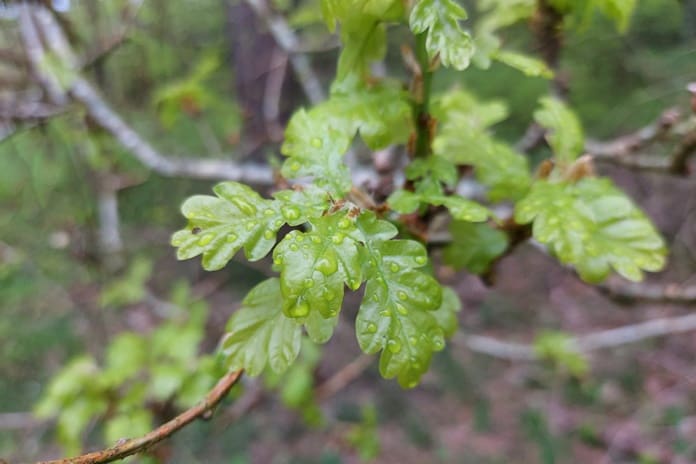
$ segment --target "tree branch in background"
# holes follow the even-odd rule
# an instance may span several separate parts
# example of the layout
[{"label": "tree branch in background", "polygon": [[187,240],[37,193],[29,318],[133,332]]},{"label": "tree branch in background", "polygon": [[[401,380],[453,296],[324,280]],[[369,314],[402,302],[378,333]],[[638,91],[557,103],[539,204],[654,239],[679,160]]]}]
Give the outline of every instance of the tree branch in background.
[{"label": "tree branch in background", "polygon": [[[602,331],[572,338],[571,344],[581,353],[588,353],[599,349],[612,348],[653,338],[672,334],[696,331],[696,313],[670,318],[662,318]],[[459,335],[454,338],[454,342],[466,346],[469,350],[510,361],[528,361],[537,360],[538,356],[532,345],[502,341],[492,337],[476,335]]]},{"label": "tree branch in background", "polygon": [[633,301],[639,300],[644,301],[684,304],[692,304],[696,303],[696,285],[662,284],[635,283],[631,282],[621,281],[617,279],[606,283],[599,286],[599,288],[610,297],[622,300]]},{"label": "tree branch in background", "polygon": [[265,0],[245,0],[264,23],[275,40],[278,45],[288,54],[291,65],[296,76],[302,88],[310,103],[315,104],[319,103],[326,98],[321,82],[314,72],[307,56],[301,53],[295,53],[299,47],[300,43],[295,33],[282,16],[273,14]]},{"label": "tree branch in background", "polygon": [[[79,74],[74,56],[60,28],[49,11],[37,5],[23,5],[20,21],[23,25],[25,46],[32,49],[37,59],[41,59],[39,53],[43,52],[39,39],[40,35],[44,37],[51,50],[66,66],[70,66],[72,74],[66,84],[66,89],[60,98],[64,101],[66,93],[74,100],[83,105],[92,121],[108,132],[125,148],[143,164],[161,175],[173,177],[185,177],[203,179],[222,179],[240,181],[260,185],[273,185],[273,170],[266,165],[254,164],[242,164],[222,159],[204,159],[168,157],[161,154],[128,125],[103,99],[90,83]],[[34,71],[43,76],[43,84],[54,88],[55,80],[38,65]],[[31,27],[35,22],[41,33]]]},{"label": "tree branch in background", "polygon": [[344,388],[358,377],[372,364],[373,356],[363,354],[359,356],[342,368],[321,384],[316,387],[315,392],[315,397],[318,401],[322,401],[332,396]]},{"label": "tree branch in background", "polygon": [[[588,140],[586,144],[586,151],[597,161],[610,163],[634,169],[669,173],[670,174],[684,176],[689,174],[688,167],[689,160],[696,152],[696,119],[692,116],[686,119],[676,108],[670,108],[663,112],[655,122],[631,134],[626,135],[607,142],[601,142]],[[678,137],[678,141],[669,156],[646,155],[641,153],[648,147],[656,142],[665,141]]]},{"label": "tree branch in background", "polygon": [[195,420],[206,416],[221,402],[241,377],[242,371],[227,373],[206,396],[201,402],[154,430],[140,438],[128,439],[109,448],[76,457],[49,461],[42,461],[36,464],[96,464],[112,462],[139,453],[168,438],[181,429]]},{"label": "tree branch in background", "polygon": [[117,32],[109,37],[99,39],[97,45],[87,52],[80,61],[80,67],[84,69],[95,65],[100,62],[104,61],[108,56],[128,40],[128,32],[135,22],[139,10],[144,0],[130,0],[121,13],[122,21]]}]

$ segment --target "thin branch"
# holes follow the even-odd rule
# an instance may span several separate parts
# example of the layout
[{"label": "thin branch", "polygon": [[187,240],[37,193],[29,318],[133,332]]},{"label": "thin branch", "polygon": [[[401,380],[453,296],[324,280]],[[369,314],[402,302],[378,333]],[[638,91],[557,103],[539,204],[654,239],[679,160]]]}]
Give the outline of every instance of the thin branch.
[{"label": "thin branch", "polygon": [[[602,331],[581,336],[571,339],[572,344],[580,353],[589,353],[596,350],[616,347],[657,337],[696,330],[696,312],[688,315],[670,318],[662,318]],[[532,345],[502,341],[491,337],[476,335],[462,335],[455,337],[455,343],[461,343],[472,351],[511,361],[528,361],[537,360],[538,356]]]},{"label": "thin branch", "polygon": [[230,390],[238,381],[242,375],[242,371],[227,373],[206,396],[201,402],[156,429],[141,437],[122,441],[112,447],[102,450],[75,457],[50,461],[42,461],[36,464],[96,464],[112,462],[139,453],[168,438],[187,425],[199,418],[205,417],[223,400]]},{"label": "thin branch", "polygon": [[32,72],[35,77],[39,82],[52,103],[61,106],[66,103],[66,97],[59,83],[55,77],[49,75],[45,72],[46,55],[39,34],[32,18],[32,10],[33,6],[28,4],[20,4],[18,21],[20,34],[23,44],[24,50]]},{"label": "thin branch", "polygon": [[332,396],[336,393],[344,388],[362,374],[372,363],[374,357],[364,354],[359,356],[338,371],[315,389],[315,397],[318,401],[322,401]]},{"label": "thin branch", "polygon": [[131,0],[121,13],[122,19],[119,29],[115,34],[105,39],[98,40],[97,47],[87,52],[85,56],[81,59],[81,68],[85,69],[95,65],[105,59],[127,41],[129,31],[136,19],[138,12],[144,0]]},{"label": "thin branch", "polygon": [[318,104],[326,98],[322,85],[312,68],[309,59],[305,54],[299,53],[294,53],[300,46],[300,42],[296,35],[282,16],[273,14],[265,0],[246,0],[257,15],[265,24],[271,34],[278,45],[289,55],[289,59],[298,80],[309,101],[313,104]]},{"label": "thin branch", "polygon": [[[240,164],[229,160],[219,159],[176,158],[162,155],[127,124],[104,100],[88,81],[79,75],[75,67],[75,59],[59,26],[48,11],[35,5],[33,11],[38,19],[37,24],[51,49],[64,63],[73,65],[74,74],[68,85],[67,91],[72,98],[83,105],[93,122],[109,133],[140,162],[161,175],[172,177],[184,177],[204,179],[223,179],[240,181],[261,185],[272,185],[274,181],[272,169],[266,165],[254,164]],[[30,7],[25,5],[25,9]]]},{"label": "thin branch", "polygon": [[667,303],[692,304],[696,303],[696,285],[664,284],[657,284],[635,283],[616,280],[599,286],[599,288],[609,296],[614,298],[632,301],[636,300]]},{"label": "thin branch", "polygon": [[671,108],[664,111],[656,121],[630,134],[625,135],[609,141],[601,141],[587,140],[584,149],[596,159],[617,158],[628,156],[646,146],[667,135],[679,120],[681,116],[680,112],[676,108]]}]

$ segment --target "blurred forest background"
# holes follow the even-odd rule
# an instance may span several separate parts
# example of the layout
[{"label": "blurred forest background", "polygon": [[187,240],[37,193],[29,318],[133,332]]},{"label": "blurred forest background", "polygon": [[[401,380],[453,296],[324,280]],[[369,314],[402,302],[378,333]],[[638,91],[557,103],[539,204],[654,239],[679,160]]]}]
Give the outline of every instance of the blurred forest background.
[{"label": "blurred forest background", "polygon": [[[66,41],[44,36],[64,52],[39,57],[57,76],[88,81],[99,93],[71,100],[36,74],[32,62],[42,45],[33,43],[31,27],[42,28],[40,16],[27,24],[21,4],[0,6],[0,456],[11,462],[24,462],[92,448],[109,440],[145,431],[203,395],[215,376],[210,360],[225,322],[245,292],[271,272],[268,261],[251,265],[238,258],[222,272],[204,273],[197,261],[177,262],[168,238],[183,222],[178,207],[189,194],[208,193],[219,171],[216,164],[187,172],[189,159],[232,160],[258,176],[260,191],[268,192],[268,173],[259,166],[277,163],[284,125],[292,111],[310,100],[291,60],[301,56],[325,91],[334,73],[338,42],[323,25],[317,0],[236,1],[232,0],[65,0],[53,2],[53,19]],[[473,334],[533,345],[548,330],[575,336],[652,319],[688,315],[696,301],[696,181],[693,175],[676,176],[602,162],[599,171],[611,176],[649,214],[671,245],[669,269],[649,279],[652,298],[618,297],[612,286],[592,287],[529,244],[502,260],[494,283],[485,285],[478,277],[442,267],[437,273],[462,297],[461,334],[439,354],[421,386],[408,392],[379,376],[374,359],[361,356],[347,318],[327,346],[303,349],[301,361],[283,378],[248,379],[208,422],[195,423],[137,462],[214,463],[348,463],[366,461],[393,463],[696,463],[696,334],[687,332],[594,352],[586,358],[571,352],[557,364],[525,360],[526,353],[496,356],[477,351]],[[639,0],[628,31],[621,33],[601,15],[566,28],[559,75],[568,89],[567,96],[592,140],[622,142],[620,136],[686,117],[693,111],[687,86],[696,80],[696,1]],[[485,100],[502,99],[509,105],[510,117],[496,127],[496,135],[514,144],[524,135],[539,97],[549,91],[549,82],[494,63],[490,71],[438,72],[437,89],[460,85]],[[128,134],[119,140],[98,121],[87,102],[97,96],[166,158],[184,161],[170,164],[127,148]],[[529,53],[539,51],[528,23],[505,29],[504,40]],[[50,380],[68,364],[73,371],[63,379],[64,398],[81,398],[72,410],[45,396]],[[389,75],[406,75],[398,50],[403,39],[396,33],[385,66]],[[140,372],[126,380],[118,368],[138,359]],[[88,391],[96,383],[114,394],[106,400]],[[478,1],[463,1],[476,25]],[[59,435],[51,412],[64,408]],[[649,150],[666,152],[670,147],[657,141]],[[530,154],[536,161],[546,156],[543,146]],[[689,291],[670,297],[669,284]],[[291,32],[290,41],[279,43],[278,31]],[[356,313],[347,298],[345,317]],[[75,61],[70,70],[58,56]]]}]

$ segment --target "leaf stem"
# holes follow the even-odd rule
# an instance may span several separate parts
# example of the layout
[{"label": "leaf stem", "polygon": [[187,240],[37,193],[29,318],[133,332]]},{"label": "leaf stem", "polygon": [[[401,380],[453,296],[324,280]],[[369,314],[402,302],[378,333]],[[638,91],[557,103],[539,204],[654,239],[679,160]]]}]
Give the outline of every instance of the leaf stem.
[{"label": "leaf stem", "polygon": [[416,101],[414,107],[414,124],[416,129],[414,149],[413,154],[415,158],[422,158],[426,157],[431,153],[432,131],[432,118],[429,111],[433,73],[430,66],[430,60],[426,48],[426,41],[427,33],[422,33],[415,36],[416,42],[416,57],[420,66],[420,75],[416,76],[417,81],[416,90]]}]

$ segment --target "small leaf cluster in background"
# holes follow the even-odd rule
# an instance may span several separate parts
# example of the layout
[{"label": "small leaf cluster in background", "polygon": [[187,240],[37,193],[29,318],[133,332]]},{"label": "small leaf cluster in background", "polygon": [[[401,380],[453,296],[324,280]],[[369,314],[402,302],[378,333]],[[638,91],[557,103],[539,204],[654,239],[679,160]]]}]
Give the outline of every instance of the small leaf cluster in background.
[{"label": "small leaf cluster in background", "polygon": [[187,309],[147,334],[123,331],[106,346],[104,361],[101,366],[92,356],[83,356],[73,360],[54,377],[34,411],[40,417],[57,417],[57,436],[67,454],[79,454],[84,440],[83,436],[93,420],[104,417],[103,439],[111,445],[121,439],[143,435],[153,429],[153,414],[144,405],[151,403],[163,403],[171,401],[178,408],[187,408],[199,401],[212,386],[223,371],[216,357],[199,355],[199,346],[204,334],[204,326],[207,314],[207,305],[200,301],[191,301],[186,285],[174,289],[172,304]]}]

